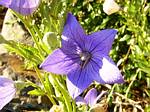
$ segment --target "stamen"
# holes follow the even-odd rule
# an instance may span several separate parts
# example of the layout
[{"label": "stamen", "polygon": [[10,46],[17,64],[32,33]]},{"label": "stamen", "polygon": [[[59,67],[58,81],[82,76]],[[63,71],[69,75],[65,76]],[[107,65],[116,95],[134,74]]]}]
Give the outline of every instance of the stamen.
[{"label": "stamen", "polygon": [[82,68],[84,68],[90,60],[91,58],[91,54],[88,52],[83,52],[80,54],[80,58],[82,62],[81,65]]}]

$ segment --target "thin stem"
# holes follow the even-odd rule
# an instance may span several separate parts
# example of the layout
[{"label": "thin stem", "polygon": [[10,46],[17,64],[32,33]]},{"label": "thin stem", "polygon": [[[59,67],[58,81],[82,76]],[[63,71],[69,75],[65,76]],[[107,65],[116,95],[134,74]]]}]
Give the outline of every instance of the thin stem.
[{"label": "thin stem", "polygon": [[125,97],[127,98],[128,96],[128,94],[133,83],[136,79],[137,76],[139,72],[139,68],[137,71],[137,72],[133,78],[126,91]]},{"label": "thin stem", "polygon": [[[36,37],[34,29],[35,25],[32,25],[32,26],[28,23],[30,22],[25,21],[22,16],[17,13],[13,11],[13,12],[24,24],[27,29],[31,35],[31,36],[37,47],[40,52],[39,54],[42,60],[44,59],[44,56],[40,54],[43,52],[39,44],[38,43],[38,42],[36,38],[38,37]],[[40,36],[40,35],[39,34],[39,36]]]},{"label": "thin stem", "polygon": [[43,79],[37,67],[35,67],[35,70],[40,81],[43,85],[46,93],[48,94],[46,94],[54,106],[55,104],[56,106],[56,103],[54,99],[53,100],[53,96],[52,98],[51,95],[48,90],[47,90]]},{"label": "thin stem", "polygon": [[111,90],[109,96],[108,94],[107,102],[108,104],[112,96],[114,90],[117,85],[118,84],[114,84]]},{"label": "thin stem", "polygon": [[52,75],[53,78],[56,85],[58,85],[60,90],[62,93],[67,107],[68,112],[72,112],[72,108],[69,95],[68,94],[68,93],[61,83],[59,81],[57,77],[55,77]]},{"label": "thin stem", "polygon": [[73,112],[76,112],[77,108],[76,110],[76,104],[74,100],[72,102]]},{"label": "thin stem", "polygon": [[142,103],[138,101],[138,102],[131,99],[127,98],[123,95],[116,92],[112,93],[115,95],[117,95],[117,97],[121,97],[121,99],[124,99],[128,102],[115,101],[114,103],[114,101],[111,103],[122,105],[127,105],[125,106],[129,105],[133,105],[132,106],[137,108],[143,112],[144,112],[144,111],[140,105],[138,104],[140,103]]}]

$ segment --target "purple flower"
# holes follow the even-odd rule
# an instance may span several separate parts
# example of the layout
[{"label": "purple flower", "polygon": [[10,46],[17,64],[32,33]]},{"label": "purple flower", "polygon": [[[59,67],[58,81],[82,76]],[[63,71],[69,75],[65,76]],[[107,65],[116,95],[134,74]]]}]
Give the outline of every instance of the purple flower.
[{"label": "purple flower", "polygon": [[122,76],[119,70],[112,60],[108,56],[117,31],[113,29],[108,29],[93,33],[89,35],[86,35],[84,31],[74,16],[70,13],[69,12],[62,36],[62,47],[53,51],[53,53],[48,56],[45,61],[41,64],[41,68],[42,68],[47,71],[50,72],[57,74],[67,74],[67,87],[70,94],[73,98],[75,98],[79,95],[94,81],[96,81],[102,84],[109,83],[109,84],[116,83],[123,83],[124,81]]},{"label": "purple flower", "polygon": [[95,105],[97,102],[102,96],[103,95],[108,92],[105,91],[101,92],[102,93],[98,95],[98,93],[96,89],[95,88],[91,88],[93,89],[90,89],[87,93],[84,98],[79,96],[76,98],[76,103],[83,104],[87,104],[91,107]]},{"label": "purple flower", "polygon": [[12,100],[15,95],[16,90],[14,86],[14,84],[12,80],[5,78],[1,76],[0,77],[0,110],[8,103]]},{"label": "purple flower", "polygon": [[0,5],[2,5],[15,11],[21,14],[26,15],[30,14],[37,9],[38,6],[40,2],[40,0],[0,0]]}]

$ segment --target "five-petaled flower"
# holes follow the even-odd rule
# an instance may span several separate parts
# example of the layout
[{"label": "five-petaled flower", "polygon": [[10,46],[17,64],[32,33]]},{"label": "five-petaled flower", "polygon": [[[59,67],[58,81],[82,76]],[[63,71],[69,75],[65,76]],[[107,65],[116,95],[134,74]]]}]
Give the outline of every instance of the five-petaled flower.
[{"label": "five-petaled flower", "polygon": [[78,22],[74,16],[70,13],[68,13],[68,15],[64,29],[62,35],[62,47],[57,49],[51,54],[47,57],[45,61],[40,65],[40,67],[49,72],[51,72],[57,74],[66,74],[67,76],[67,87],[70,94],[73,98],[75,98],[79,95],[94,81],[96,81],[102,84],[109,83],[107,84],[118,83],[123,83],[124,81],[122,76],[119,70],[112,60],[108,56],[111,49],[114,38],[117,32],[116,30],[112,29],[101,30],[101,31],[93,33],[89,35],[86,35],[83,29]]},{"label": "five-petaled flower", "polygon": [[1,76],[0,77],[0,110],[8,103],[14,98],[16,91],[15,87],[14,86],[14,82],[12,80],[5,78]]},{"label": "five-petaled flower", "polygon": [[0,5],[4,6],[13,10],[21,14],[26,15],[30,14],[36,10],[39,5],[40,1],[41,0],[0,0]]}]

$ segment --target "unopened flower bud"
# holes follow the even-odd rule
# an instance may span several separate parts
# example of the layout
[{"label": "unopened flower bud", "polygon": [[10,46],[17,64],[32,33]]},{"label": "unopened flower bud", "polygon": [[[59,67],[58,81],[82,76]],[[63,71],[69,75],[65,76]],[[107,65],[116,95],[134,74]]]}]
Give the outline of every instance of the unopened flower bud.
[{"label": "unopened flower bud", "polygon": [[54,49],[58,47],[59,45],[57,38],[57,35],[53,32],[48,32],[44,35],[43,40],[43,41],[46,45],[48,47],[51,49]]},{"label": "unopened flower bud", "polygon": [[110,15],[120,10],[120,6],[113,0],[105,0],[104,4],[103,5],[103,11],[108,15]]}]

